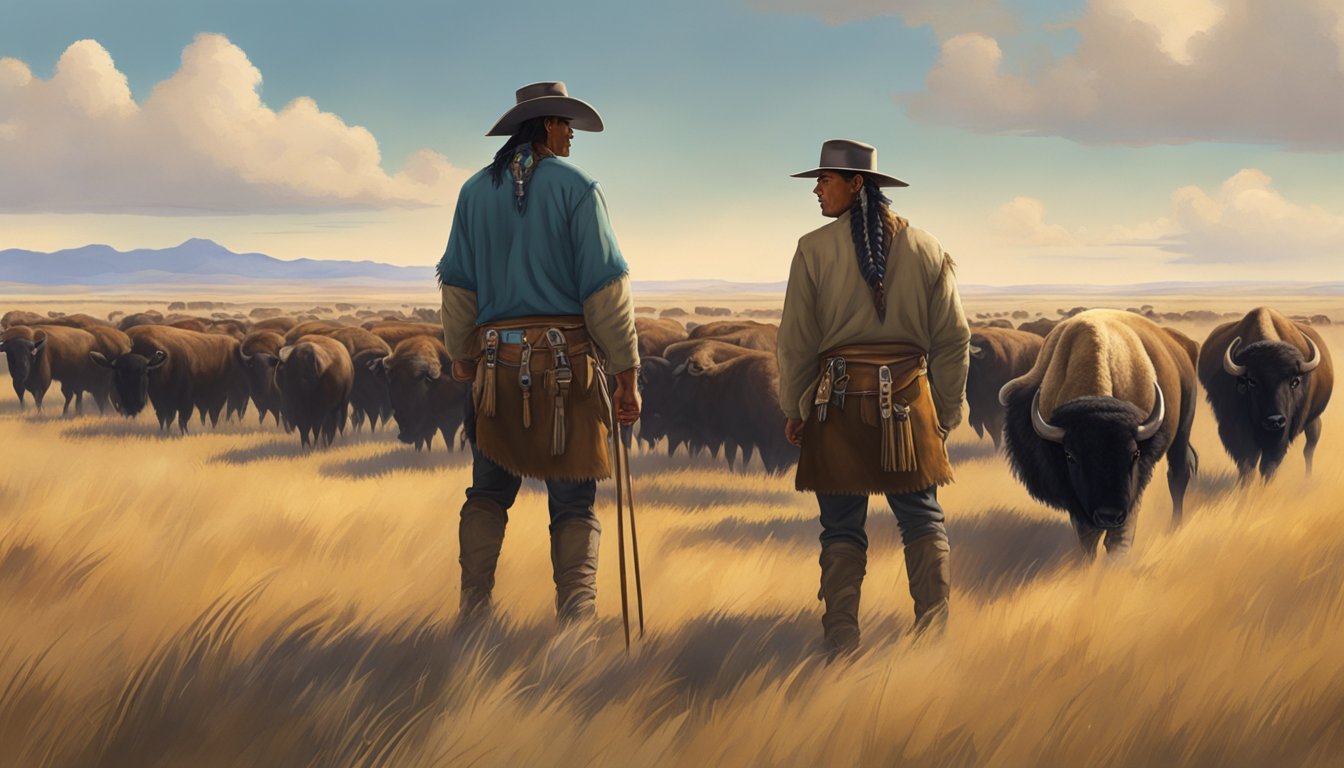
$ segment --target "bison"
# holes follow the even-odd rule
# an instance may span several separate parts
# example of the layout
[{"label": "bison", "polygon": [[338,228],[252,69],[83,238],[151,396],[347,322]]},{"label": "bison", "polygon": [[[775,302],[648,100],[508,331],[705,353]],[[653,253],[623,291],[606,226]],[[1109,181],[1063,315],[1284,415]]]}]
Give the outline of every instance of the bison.
[{"label": "bison", "polygon": [[442,326],[423,323],[416,323],[400,321],[374,321],[364,325],[365,329],[370,331],[381,338],[394,348],[403,340],[418,336],[428,336],[442,338],[443,332]]},{"label": "bison", "polygon": [[271,329],[250,332],[241,342],[237,350],[238,360],[248,384],[249,394],[259,413],[259,423],[263,423],[268,415],[272,415],[277,425],[281,423],[283,405],[280,393],[275,383],[275,369],[279,361],[279,350],[286,345],[283,336]]},{"label": "bison", "polygon": [[371,431],[376,430],[379,420],[386,421],[391,415],[392,409],[390,396],[387,385],[368,365],[369,361],[386,357],[392,351],[392,347],[380,337],[362,328],[356,327],[342,327],[337,329],[321,333],[344,344],[355,363],[352,393],[350,397],[353,425],[359,429],[367,418]]},{"label": "bison", "polygon": [[417,450],[430,448],[436,432],[440,432],[450,450],[458,429],[463,425],[466,400],[469,394],[467,386],[451,378],[451,361],[442,340],[436,336],[419,334],[405,339],[395,345],[390,355],[370,360],[365,364],[386,380],[392,404],[392,413],[398,427],[398,439],[405,443],[414,445]]},{"label": "bison", "polygon": [[1306,433],[1305,456],[1307,475],[1311,473],[1313,454],[1321,433],[1321,415],[1329,401],[1333,383],[1332,360],[1317,330],[1293,321],[1273,309],[1262,307],[1251,310],[1240,320],[1219,325],[1209,335],[1201,348],[1197,372],[1215,416],[1222,445],[1237,465],[1242,483],[1248,480],[1257,463],[1263,478],[1268,482],[1298,435]]},{"label": "bison", "polygon": [[193,410],[198,411],[200,420],[215,425],[242,375],[236,360],[237,340],[225,335],[204,333],[161,325],[134,326],[127,332],[132,346],[128,352],[112,358],[94,351],[88,355],[95,363],[112,369],[114,385],[124,415],[133,418],[149,404],[153,406],[160,428],[165,430],[176,419],[180,431],[185,434]]},{"label": "bison", "polygon": [[274,331],[282,335],[292,329],[298,323],[294,318],[286,316],[277,316],[254,321],[250,326],[250,331]]},{"label": "bison", "polygon": [[1043,338],[1047,336],[1059,322],[1048,318],[1041,317],[1030,321],[1021,323],[1017,328],[1017,330],[1034,334]]},{"label": "bison", "polygon": [[1063,321],[1048,335],[1031,371],[1004,384],[999,401],[1007,408],[1004,433],[1011,468],[1035,499],[1068,512],[1085,554],[1095,556],[1097,543],[1104,533],[1107,552],[1122,553],[1132,544],[1137,506],[1158,459],[1166,456],[1168,484],[1173,504],[1173,525],[1181,521],[1185,491],[1199,461],[1189,441],[1195,410],[1195,368],[1198,346],[1178,331],[1161,327],[1145,318],[1117,310],[1090,310]]},{"label": "bison", "polygon": [[685,340],[689,337],[686,329],[678,322],[669,319],[635,318],[635,327],[638,340],[638,351],[640,358],[662,355],[668,345]]},{"label": "bison", "polygon": [[83,394],[87,392],[92,395],[100,413],[105,411],[112,386],[111,376],[91,362],[88,356],[92,352],[121,351],[129,346],[123,335],[111,328],[102,328],[109,334],[95,334],[80,328],[56,325],[35,325],[22,330],[18,326],[7,330],[3,337],[16,392],[22,401],[22,390],[32,392],[40,410],[42,399],[52,380],[60,382],[64,402],[62,414],[67,415],[71,400],[75,400],[76,414],[82,414]]},{"label": "bison", "polygon": [[280,392],[286,417],[299,430],[302,446],[307,447],[320,441],[330,447],[338,430],[343,432],[348,416],[350,395],[353,383],[353,365],[348,349],[341,342],[321,335],[311,334],[300,337],[292,344],[281,348],[278,353],[279,362],[275,370],[275,381]]},{"label": "bison", "polygon": [[1005,383],[1030,371],[1043,344],[1043,338],[1032,333],[1008,329],[990,327],[976,329],[970,338],[970,354],[966,388],[966,398],[969,408],[968,423],[981,438],[987,431],[997,449],[1000,445],[1004,418],[1004,410],[998,399],[999,392]]}]

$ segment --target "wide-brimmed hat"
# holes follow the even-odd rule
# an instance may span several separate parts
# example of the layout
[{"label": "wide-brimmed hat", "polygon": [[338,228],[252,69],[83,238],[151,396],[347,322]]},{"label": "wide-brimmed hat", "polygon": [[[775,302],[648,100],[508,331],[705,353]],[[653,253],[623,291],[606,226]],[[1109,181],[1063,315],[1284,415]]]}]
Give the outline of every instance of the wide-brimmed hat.
[{"label": "wide-brimmed hat", "polygon": [[838,171],[860,173],[867,179],[871,179],[880,187],[907,187],[907,183],[889,175],[877,171],[877,149],[871,145],[857,141],[845,139],[833,139],[823,143],[818,167],[807,171],[791,174],[792,177],[807,178],[816,178],[824,171]]},{"label": "wide-brimmed hat", "polygon": [[603,121],[592,106],[583,101],[570,97],[563,81],[532,83],[516,90],[516,105],[507,111],[488,132],[487,136],[511,136],[523,122],[536,117],[552,116],[568,119],[573,129],[594,132],[603,131]]}]

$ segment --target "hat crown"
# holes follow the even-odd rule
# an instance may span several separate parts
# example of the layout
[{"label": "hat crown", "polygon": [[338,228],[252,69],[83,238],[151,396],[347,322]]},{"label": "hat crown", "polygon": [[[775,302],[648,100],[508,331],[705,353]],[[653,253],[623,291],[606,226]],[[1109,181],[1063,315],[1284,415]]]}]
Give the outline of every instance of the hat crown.
[{"label": "hat crown", "polygon": [[858,141],[843,139],[825,141],[822,146],[819,168],[839,168],[874,171],[877,167],[877,151],[874,146]]},{"label": "hat crown", "polygon": [[523,86],[516,91],[516,101],[519,105],[530,100],[546,97],[567,97],[568,93],[564,82],[555,81],[553,82],[540,82]]}]

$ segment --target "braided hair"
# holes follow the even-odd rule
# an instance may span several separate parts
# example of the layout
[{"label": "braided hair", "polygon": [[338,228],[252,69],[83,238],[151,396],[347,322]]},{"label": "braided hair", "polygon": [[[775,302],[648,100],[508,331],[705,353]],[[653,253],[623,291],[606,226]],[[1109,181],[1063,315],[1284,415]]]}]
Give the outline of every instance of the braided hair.
[{"label": "braided hair", "polygon": [[547,135],[545,125],[545,116],[528,119],[520,124],[513,134],[497,152],[489,168],[494,187],[498,187],[502,184],[504,172],[508,167],[516,151],[520,146],[538,143],[544,143]]},{"label": "braided hair", "polygon": [[[875,181],[865,177],[863,185],[856,196],[850,211],[850,222],[860,273],[870,290],[879,321],[885,321],[885,303],[886,293],[885,278],[888,243],[885,225],[890,215],[891,200],[887,198]],[[858,174],[851,173],[842,175],[848,183]]]}]

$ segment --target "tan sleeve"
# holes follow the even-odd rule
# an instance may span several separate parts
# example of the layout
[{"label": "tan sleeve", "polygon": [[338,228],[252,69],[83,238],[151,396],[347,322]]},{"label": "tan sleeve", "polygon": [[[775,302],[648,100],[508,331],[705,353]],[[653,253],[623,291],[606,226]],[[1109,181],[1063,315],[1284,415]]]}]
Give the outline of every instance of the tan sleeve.
[{"label": "tan sleeve", "polygon": [[450,357],[454,360],[462,359],[469,360],[479,357],[480,351],[476,322],[477,314],[476,293],[460,287],[444,284],[441,288],[442,305],[441,318],[444,331],[444,341]]},{"label": "tan sleeve", "polygon": [[605,355],[608,373],[616,374],[639,366],[637,335],[635,329],[633,300],[628,275],[623,275],[592,294],[583,304],[585,323],[590,336]]},{"label": "tan sleeve", "polygon": [[821,334],[816,315],[817,286],[808,268],[801,249],[795,254],[791,267],[777,341],[777,359],[779,370],[779,403],[786,417],[803,420],[809,415],[802,412],[800,404],[815,376]]},{"label": "tan sleeve", "polygon": [[949,431],[961,422],[969,360],[970,331],[957,290],[953,262],[950,256],[943,252],[940,269],[931,289],[929,305],[929,327],[930,339],[929,362],[929,380],[940,426]]}]

